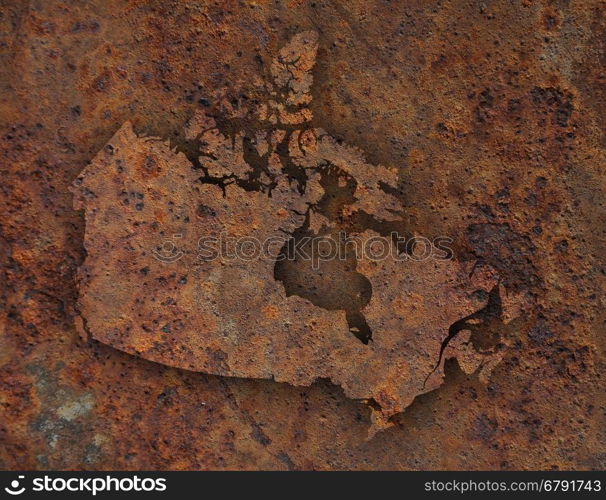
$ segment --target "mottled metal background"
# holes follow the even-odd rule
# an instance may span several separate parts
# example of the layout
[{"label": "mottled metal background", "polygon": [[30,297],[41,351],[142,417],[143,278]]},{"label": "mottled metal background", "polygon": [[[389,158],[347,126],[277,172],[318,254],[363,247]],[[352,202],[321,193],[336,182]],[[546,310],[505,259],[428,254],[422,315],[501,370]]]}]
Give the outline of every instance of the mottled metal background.
[{"label": "mottled metal background", "polygon": [[[584,469],[605,468],[604,327],[605,148],[606,88],[606,4],[598,1],[433,2],[429,1],[204,2],[82,1],[0,1],[0,154],[2,294],[0,353],[0,467],[8,469]],[[368,439],[369,409],[324,380],[309,387],[197,374],[149,362],[81,337],[74,326],[77,295],[75,273],[83,258],[84,217],[72,208],[71,183],[121,125],[129,119],[137,132],[162,137],[186,148],[183,127],[220,87],[237,94],[236,82],[259,74],[261,61],[268,61],[293,34],[310,29],[320,34],[312,100],[313,125],[365,151],[369,162],[398,168],[408,231],[426,236],[451,235],[459,258],[482,259],[499,272],[508,288],[532,295],[533,308],[505,332],[513,342],[486,385],[475,375],[465,375],[454,360],[445,363],[446,381],[439,389],[419,397],[395,419],[395,425]]]}]

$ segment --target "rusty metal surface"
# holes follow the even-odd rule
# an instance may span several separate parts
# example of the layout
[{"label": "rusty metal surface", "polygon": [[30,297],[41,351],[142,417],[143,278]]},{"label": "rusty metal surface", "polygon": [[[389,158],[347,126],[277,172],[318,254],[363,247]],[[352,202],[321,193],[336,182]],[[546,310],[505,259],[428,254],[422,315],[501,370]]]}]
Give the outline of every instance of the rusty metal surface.
[{"label": "rusty metal surface", "polygon": [[[85,210],[86,225],[84,243],[87,256],[79,272],[80,299],[77,306],[85,335],[145,359],[175,367],[224,376],[271,379],[304,387],[323,377],[342,387],[347,397],[376,403],[373,432],[388,425],[390,418],[404,410],[418,395],[438,388],[443,379],[443,364],[446,358],[466,357],[468,373],[479,371],[485,380],[505,345],[504,332],[496,331],[493,345],[482,348],[470,339],[466,318],[477,317],[480,327],[492,293],[495,321],[501,321],[501,329],[522,316],[522,308],[511,318],[511,307],[502,308],[503,296],[511,293],[494,271],[481,260],[433,259],[433,248],[422,255],[388,233],[385,242],[373,228],[383,232],[386,221],[403,227],[402,207],[389,189],[397,189],[397,171],[366,163],[361,152],[338,142],[321,129],[309,127],[312,78],[318,36],[314,31],[295,35],[271,62],[269,92],[259,93],[248,110],[247,103],[223,101],[218,114],[198,111],[187,128],[187,136],[200,156],[191,158],[171,149],[170,141],[137,137],[130,123],[125,123],[74,182],[75,208]],[[340,307],[308,297],[315,277],[330,276],[315,294],[320,297],[339,282],[346,297],[369,296],[355,309],[347,298]],[[325,246],[334,240],[335,252],[310,240],[310,254],[287,255],[280,250],[295,240],[297,231],[323,237]],[[352,257],[336,252],[339,231]],[[297,280],[302,290],[289,294],[282,282]],[[248,250],[238,252],[238,242],[248,243]],[[279,280],[274,276],[278,268],[284,272]],[[326,181],[337,179],[336,188]],[[235,128],[244,123],[248,131]],[[351,183],[350,199],[345,196]]]},{"label": "rusty metal surface", "polygon": [[[0,462],[4,468],[197,468],[394,469],[604,468],[604,343],[603,74],[604,5],[600,2],[487,2],[483,4],[408,2],[225,3],[83,2],[76,7],[58,2],[3,2],[1,13],[2,87],[2,310]],[[304,233],[331,234],[343,229],[364,239],[396,230],[404,235],[451,236],[454,259],[416,263],[358,261],[311,270],[297,263],[260,262],[242,269],[215,260],[196,265],[185,257],[168,265],[146,255],[168,235],[182,235],[186,257],[195,257],[197,234],[222,230],[239,235],[281,236],[277,246]],[[372,334],[360,332],[361,316]]]}]

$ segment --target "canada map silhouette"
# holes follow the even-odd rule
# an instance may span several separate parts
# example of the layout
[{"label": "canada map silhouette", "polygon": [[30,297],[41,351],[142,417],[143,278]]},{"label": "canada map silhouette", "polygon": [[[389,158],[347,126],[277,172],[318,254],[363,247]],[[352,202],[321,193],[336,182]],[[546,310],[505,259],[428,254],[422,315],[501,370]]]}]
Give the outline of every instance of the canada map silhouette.
[{"label": "canada map silhouette", "polygon": [[[137,135],[129,122],[125,123],[74,182],[75,208],[85,210],[87,256],[79,271],[79,323],[84,334],[130,354],[170,366],[222,376],[270,379],[296,385],[309,385],[321,377],[341,386],[348,397],[368,401],[372,409],[372,432],[388,426],[390,417],[406,408],[416,396],[439,387],[444,378],[444,360],[455,357],[465,373],[477,372],[483,381],[499,361],[508,344],[501,331],[524,308],[524,299],[505,289],[496,271],[482,262],[443,258],[414,259],[391,238],[394,233],[415,237],[407,232],[395,168],[369,164],[360,150],[347,145],[312,124],[312,72],[318,48],[318,35],[312,31],[295,34],[266,67],[266,74],[249,79],[249,89],[234,98],[220,88],[208,106],[196,111],[186,127],[187,148],[171,146],[170,141]],[[319,236],[336,239],[344,233],[367,245],[386,237],[395,250],[380,260],[346,251],[344,258],[320,262],[318,266],[307,260],[283,258],[291,247]],[[201,259],[200,238],[221,240],[253,239],[267,244],[268,252],[251,259],[235,259],[220,255]],[[480,331],[495,334],[488,339]]]}]

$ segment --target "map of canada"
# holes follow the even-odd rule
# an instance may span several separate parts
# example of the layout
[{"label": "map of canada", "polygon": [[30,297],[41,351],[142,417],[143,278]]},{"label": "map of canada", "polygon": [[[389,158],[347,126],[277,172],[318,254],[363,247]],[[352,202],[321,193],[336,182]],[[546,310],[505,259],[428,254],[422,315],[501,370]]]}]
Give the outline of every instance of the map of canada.
[{"label": "map of canada", "polygon": [[[168,140],[137,135],[129,122],[125,123],[74,182],[75,208],[85,210],[87,258],[79,270],[79,311],[83,330],[95,339],[131,354],[169,366],[223,376],[270,379],[295,385],[309,385],[321,377],[341,386],[348,397],[368,401],[373,409],[373,430],[385,427],[393,415],[404,410],[418,395],[433,390],[444,381],[444,360],[455,357],[464,371],[486,378],[500,359],[504,345],[497,331],[516,315],[516,297],[507,295],[495,270],[479,262],[461,261],[449,253],[418,260],[392,236],[416,237],[405,232],[397,169],[368,163],[362,151],[311,125],[312,75],[318,47],[316,32],[297,33],[278,53],[244,98],[230,98],[219,90],[211,104],[196,111],[186,127],[187,152],[173,146]],[[346,251],[343,258],[317,262],[284,258],[290,246],[315,237],[332,237],[337,241],[344,234],[367,246],[379,238],[387,239],[393,250],[379,259]],[[204,252],[199,241],[254,241],[267,243],[267,252],[241,260]],[[480,341],[474,333],[489,322],[497,337]]]}]

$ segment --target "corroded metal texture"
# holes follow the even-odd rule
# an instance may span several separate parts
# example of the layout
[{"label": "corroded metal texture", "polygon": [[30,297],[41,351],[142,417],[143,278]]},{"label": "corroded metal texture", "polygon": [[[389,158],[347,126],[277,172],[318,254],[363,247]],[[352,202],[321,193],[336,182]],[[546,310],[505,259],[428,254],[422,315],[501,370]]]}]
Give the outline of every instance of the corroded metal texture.
[{"label": "corroded metal texture", "polygon": [[[415,255],[396,234],[384,242],[373,229],[389,221],[402,224],[402,207],[388,190],[397,188],[396,171],[366,163],[361,153],[336,141],[319,128],[292,128],[309,122],[312,115],[308,108],[317,35],[311,32],[296,35],[272,62],[268,98],[256,100],[250,111],[239,101],[215,117],[206,112],[198,112],[187,129],[188,139],[198,141],[200,155],[191,163],[183,153],[171,151],[169,142],[136,137],[129,122],[122,127],[75,181],[76,208],[86,210],[85,261],[80,273],[79,319],[93,338],[132,354],[170,366],[224,376],[266,378],[301,386],[325,378],[342,387],[348,397],[375,402],[381,413],[372,417],[379,427],[408,406],[418,394],[435,389],[442,381],[445,358],[472,357],[470,372],[493,366],[495,351],[480,348],[468,338],[471,330],[465,319],[486,311],[491,292],[500,309],[494,314],[504,328],[512,318],[501,308],[502,293],[497,274],[480,259],[462,262],[449,255],[436,260],[431,249]],[[358,277],[342,289],[352,297],[364,294],[360,283],[366,283],[369,298],[354,313],[353,301],[344,300],[340,310],[311,300],[302,293],[290,295],[274,275],[278,266],[288,271],[281,279],[288,280],[298,262],[308,264],[307,276],[302,271],[301,289],[309,291],[310,274],[328,272],[327,287],[333,287],[355,271]],[[348,243],[353,265],[350,270],[335,271],[335,261],[345,262],[347,256],[329,250],[330,239],[312,241],[309,254],[280,254],[285,245],[319,218],[317,232],[335,232],[336,227],[347,230],[357,219],[358,227],[341,233]],[[214,243],[249,244],[246,252],[210,247]],[[469,333],[462,346],[472,345],[476,349],[452,349],[459,331]],[[353,185],[351,199],[336,202],[350,180]],[[179,242],[166,241],[173,252],[167,253],[157,244],[173,234]],[[344,187],[330,189],[329,178],[345,179]],[[248,123],[249,132],[226,126],[232,124]],[[505,347],[499,331],[492,347]],[[332,197],[332,206],[322,202]]]},{"label": "corroded metal texture", "polygon": [[[0,462],[4,468],[203,468],[380,469],[604,468],[604,427],[604,207],[603,5],[599,2],[528,2],[476,4],[428,2],[249,2],[201,3],[82,2],[76,7],[58,2],[4,2],[0,19],[3,218],[1,222],[2,296]],[[199,260],[198,237],[216,233],[272,239],[278,250],[306,235],[335,235],[343,231],[364,240],[393,234],[452,239],[452,259],[412,260],[350,258],[313,267],[298,261],[258,260],[243,266],[218,259]],[[184,254],[172,262],[161,261],[167,238]]]}]

